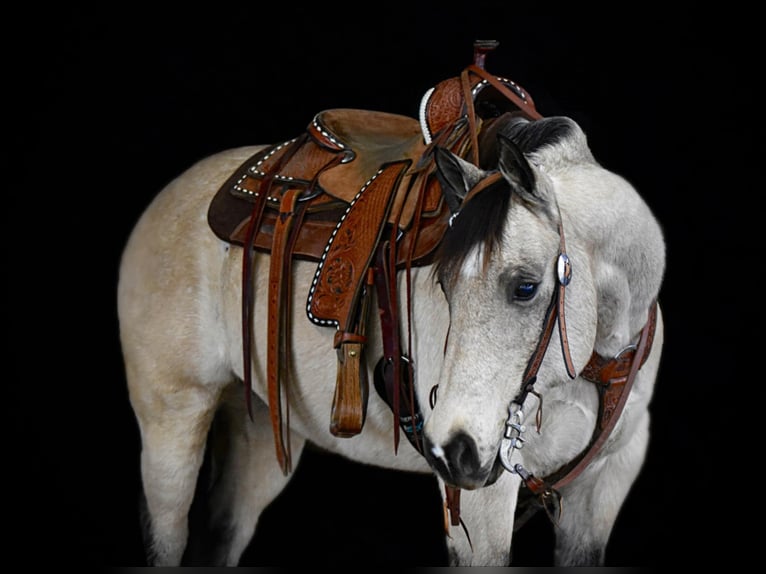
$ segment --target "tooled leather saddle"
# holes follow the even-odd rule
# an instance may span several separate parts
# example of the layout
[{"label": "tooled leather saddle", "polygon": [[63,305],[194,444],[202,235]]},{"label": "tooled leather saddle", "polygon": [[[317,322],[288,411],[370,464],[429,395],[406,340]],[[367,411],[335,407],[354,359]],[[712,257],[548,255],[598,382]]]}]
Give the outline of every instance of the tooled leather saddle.
[{"label": "tooled leather saddle", "polygon": [[306,312],[312,323],[335,328],[334,346],[339,356],[334,398],[330,414],[330,432],[339,437],[355,436],[364,428],[369,386],[364,357],[371,294],[376,293],[385,353],[375,371],[375,387],[394,412],[395,449],[399,439],[400,426],[418,449],[417,418],[409,360],[401,332],[396,276],[398,271],[429,263],[447,228],[450,214],[436,176],[432,150],[438,145],[478,164],[478,143],[482,131],[498,116],[509,111],[534,120],[541,117],[528,93],[512,81],[492,75],[483,68],[486,54],[498,45],[493,40],[474,43],[474,61],[456,77],[445,80],[428,90],[421,101],[419,119],[377,111],[332,108],[318,113],[299,137],[263,149],[244,162],[219,189],[208,210],[209,226],[220,239],[243,248],[242,295],[243,358],[246,401],[250,413],[254,252],[269,253],[267,372],[268,398],[278,462],[286,475],[292,467],[288,435],[289,329],[292,263],[296,258],[318,263],[307,297]]}]

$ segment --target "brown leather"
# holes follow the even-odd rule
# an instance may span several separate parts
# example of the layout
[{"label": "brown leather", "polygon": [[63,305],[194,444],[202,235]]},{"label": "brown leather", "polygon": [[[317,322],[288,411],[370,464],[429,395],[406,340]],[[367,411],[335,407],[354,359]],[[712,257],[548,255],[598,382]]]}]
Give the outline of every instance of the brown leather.
[{"label": "brown leather", "polygon": [[395,279],[391,277],[392,269],[390,264],[392,248],[392,237],[384,237],[376,251],[374,275],[383,348],[383,360],[391,366],[385,370],[384,382],[386,399],[392,410],[393,416],[394,440],[394,451],[398,453],[398,448],[400,433],[399,414],[399,398],[401,378],[401,336],[398,318],[398,305]]},{"label": "brown leather", "polygon": [[347,330],[369,267],[389,213],[395,192],[399,189],[402,176],[411,163],[406,160],[385,165],[368,181],[361,188],[337,226],[328,243],[320,260],[314,282],[309,291],[309,311],[313,321],[334,324],[342,331]]},{"label": "brown leather", "polygon": [[615,425],[626,403],[636,375],[647,359],[651,350],[656,328],[657,306],[656,300],[650,307],[646,323],[641,332],[637,348],[626,352],[617,358],[606,359],[595,352],[580,376],[599,385],[600,393],[599,418],[589,445],[581,455],[545,480],[556,489],[564,487],[577,477],[599,452]]},{"label": "brown leather", "polygon": [[585,449],[571,461],[541,480],[528,472],[522,477],[529,489],[520,492],[518,511],[521,511],[514,525],[515,530],[523,526],[532,515],[540,508],[544,508],[552,515],[547,505],[552,500],[560,504],[558,490],[568,485],[588,466],[601,449],[610,435],[626,403],[636,375],[649,356],[655,335],[657,314],[657,304],[655,300],[650,307],[647,321],[642,329],[636,349],[631,349],[614,358],[606,358],[594,352],[580,376],[596,384],[599,390],[599,409],[598,416],[591,439]]},{"label": "brown leather", "polygon": [[495,90],[479,91],[475,99],[480,101],[488,96],[494,99],[503,98],[513,103],[524,116],[531,120],[541,119],[542,115],[536,110],[532,97],[520,86],[509,80],[495,76],[489,73],[477,62],[463,70],[460,77],[446,79],[436,85],[423,104],[426,127],[429,133],[435,136],[444,130],[450,128],[458,118],[465,116],[471,121],[474,104],[474,98],[466,99],[465,95],[466,89],[473,91],[483,82],[490,84]]},{"label": "brown leather", "polygon": [[[392,114],[343,109],[326,111],[319,114],[309,127],[312,137],[306,139],[287,162],[283,162],[285,154],[290,152],[292,140],[261,151],[243,163],[221,188],[212,201],[208,214],[209,223],[216,236],[228,242],[243,246],[252,202],[266,187],[267,175],[273,179],[272,189],[295,187],[305,191],[313,184],[320,193],[310,199],[306,208],[307,217],[296,239],[295,256],[319,262],[337,224],[362,188],[384,163],[409,160],[414,165],[426,151],[421,139],[416,142],[405,126],[419,128],[416,120]],[[420,226],[430,228],[418,241],[412,254],[413,260],[422,265],[432,255],[445,230],[449,214],[432,167],[425,170],[421,167],[417,174],[404,173],[393,192],[391,213],[396,214],[398,225],[404,230],[410,230],[419,196],[408,192],[417,185],[422,188],[424,195],[419,214]],[[276,190],[268,201],[268,207],[255,240],[255,248],[267,252],[271,250],[278,195]],[[387,128],[380,144],[374,145],[374,126],[388,123],[383,120],[387,119],[398,129]],[[460,151],[464,138],[456,137],[450,142],[454,151]],[[364,135],[354,135],[356,126],[365,126]],[[406,138],[396,145],[396,133]],[[410,243],[418,236],[419,232],[410,237]],[[353,158],[347,163],[339,163],[347,158]],[[369,118],[368,125],[361,118]],[[336,151],[330,151],[331,144]],[[404,257],[398,262],[404,264]]]},{"label": "brown leather", "polygon": [[334,396],[331,411],[330,432],[335,436],[347,438],[360,433],[364,425],[369,385],[366,366],[363,361],[364,343],[344,343],[337,349],[338,359],[338,369]]},{"label": "brown leather", "polygon": [[460,512],[460,501],[461,489],[446,485],[445,486],[445,510],[449,513],[451,525],[455,526],[460,525],[461,521]]},{"label": "brown leather", "polygon": [[267,378],[269,402],[278,462],[285,475],[292,469],[289,439],[289,401],[287,401],[289,376],[289,353],[288,349],[291,289],[292,262],[292,247],[300,225],[305,205],[298,201],[301,191],[292,188],[285,193],[280,203],[280,210],[274,235],[275,239],[270,260],[269,283],[267,362]]},{"label": "brown leather", "polygon": [[[562,354],[565,364],[567,373],[571,379],[575,379],[577,375],[571,355],[568,339],[568,332],[566,326],[565,299],[566,289],[566,283],[562,283],[559,277],[559,283],[557,307],[557,316]],[[558,229],[560,238],[559,255],[557,261],[557,267],[561,259],[567,257],[566,244],[562,225],[559,223]],[[567,272],[571,275],[571,266]],[[569,266],[568,257],[566,266]],[[566,282],[570,279],[567,277]]]},{"label": "brown leather", "polygon": [[[608,386],[618,380],[626,378],[638,352],[637,349],[630,349],[615,357],[605,357],[594,351],[592,355],[581,374],[583,378],[600,385]],[[640,366],[644,364],[647,359],[653,343],[656,328],[657,312],[655,301],[649,309],[647,321],[648,328],[646,350],[640,360]]]},{"label": "brown leather", "polygon": [[[467,67],[465,72],[476,75],[486,81],[495,88],[498,94],[510,101],[527,117],[531,120],[541,119],[543,116],[537,111],[531,96],[518,85],[510,81],[501,79],[491,74],[481,67],[473,63]],[[509,83],[523,95],[520,95],[514,90],[508,87]]]},{"label": "brown leather", "polygon": [[342,141],[345,149],[354,155],[352,160],[322,174],[319,179],[320,186],[334,197],[350,203],[375,172],[384,164],[395,161],[410,160],[413,165],[422,155],[425,150],[425,146],[418,122],[411,118],[395,114],[373,111],[346,109],[326,110],[318,115],[315,120],[334,141]]},{"label": "brown leather", "polygon": [[368,267],[367,277],[357,310],[357,316],[353,325],[353,331],[337,330],[334,339],[334,345],[337,351],[338,363],[335,391],[331,411],[330,431],[334,436],[351,437],[361,432],[366,416],[369,386],[365,355],[366,333],[374,283],[374,270]]},{"label": "brown leather", "polygon": [[265,195],[258,198],[254,204],[250,216],[246,221],[248,226],[244,241],[246,247],[243,251],[242,274],[242,304],[241,308],[242,318],[243,366],[243,378],[246,408],[248,415],[252,420],[252,377],[251,364],[253,319],[252,310],[253,306],[252,291],[251,287],[253,283],[254,273],[254,258],[251,246],[258,228],[259,228],[263,217],[266,202]]},{"label": "brown leather", "polygon": [[[565,314],[565,300],[566,284],[557,278],[552,298],[547,309],[541,334],[536,347],[529,361],[522,379],[522,392],[514,401],[522,405],[535,382],[537,373],[546,353],[553,332],[554,324],[558,323],[562,354],[568,375],[572,378],[576,377],[568,342]],[[559,258],[566,255],[566,245],[563,228],[560,223],[558,227],[559,239]],[[556,264],[558,267],[558,257]]]}]

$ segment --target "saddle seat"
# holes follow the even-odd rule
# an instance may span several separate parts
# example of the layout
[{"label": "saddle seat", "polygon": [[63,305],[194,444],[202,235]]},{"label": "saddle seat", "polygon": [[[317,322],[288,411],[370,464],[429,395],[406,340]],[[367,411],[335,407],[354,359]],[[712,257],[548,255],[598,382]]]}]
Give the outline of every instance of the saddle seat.
[{"label": "saddle seat", "polygon": [[[247,160],[223,185],[211,204],[208,215],[209,224],[216,235],[228,242],[243,246],[254,199],[263,191],[269,194],[263,220],[255,238],[254,247],[261,252],[270,252],[273,244],[274,221],[278,213],[279,199],[287,188],[296,188],[306,195],[306,213],[293,248],[293,257],[319,262],[339,221],[368,181],[383,166],[397,162],[410,170],[401,174],[393,193],[391,204],[385,223],[395,223],[404,231],[410,229],[418,197],[409,193],[411,178],[416,174],[414,167],[427,150],[418,121],[407,116],[377,111],[341,108],[325,110],[317,114],[300,137],[264,149]],[[432,251],[445,227],[446,221],[433,221],[434,216],[446,215],[438,185],[428,185],[422,206],[421,223],[424,229],[437,224],[439,229],[427,229],[415,257],[418,261]],[[353,209],[359,213],[369,202],[357,203]],[[373,188],[377,194],[381,188],[379,184]],[[370,216],[364,218],[369,224]]]}]

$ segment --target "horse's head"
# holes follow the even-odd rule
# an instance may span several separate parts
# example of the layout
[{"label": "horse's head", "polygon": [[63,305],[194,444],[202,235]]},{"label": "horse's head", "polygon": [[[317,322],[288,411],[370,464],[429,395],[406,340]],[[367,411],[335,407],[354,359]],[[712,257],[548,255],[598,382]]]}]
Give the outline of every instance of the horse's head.
[{"label": "horse's head", "polygon": [[[498,451],[509,414],[509,406],[536,369],[535,390],[541,391],[578,374],[591,355],[596,334],[596,296],[589,252],[578,236],[577,222],[561,210],[557,197],[587,193],[587,177],[575,173],[581,165],[595,166],[581,129],[568,118],[550,118],[533,122],[514,118],[498,123],[484,143],[480,168],[444,150],[436,150],[437,171],[453,217],[434,268],[450,307],[450,327],[435,406],[425,425],[426,458],[448,484],[468,489],[478,488],[496,480],[503,468],[499,463]],[[556,313],[560,295],[565,286],[564,312],[569,345],[562,345],[558,329],[552,329],[549,344],[541,348],[549,313]],[[566,259],[559,256],[565,248],[572,267],[571,283],[561,274]]]}]

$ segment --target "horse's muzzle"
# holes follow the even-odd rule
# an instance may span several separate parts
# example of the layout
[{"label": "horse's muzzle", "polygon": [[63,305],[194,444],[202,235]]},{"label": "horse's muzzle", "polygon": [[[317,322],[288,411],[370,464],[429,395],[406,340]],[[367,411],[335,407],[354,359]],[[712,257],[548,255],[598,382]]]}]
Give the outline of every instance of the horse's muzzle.
[{"label": "horse's muzzle", "polygon": [[426,435],[424,439],[424,452],[426,460],[445,482],[451,486],[469,490],[480,488],[496,481],[503,468],[496,457],[491,464],[481,466],[478,448],[473,438],[461,431],[452,437],[443,446],[432,443]]}]

